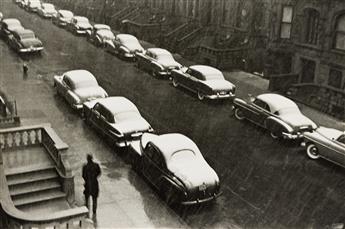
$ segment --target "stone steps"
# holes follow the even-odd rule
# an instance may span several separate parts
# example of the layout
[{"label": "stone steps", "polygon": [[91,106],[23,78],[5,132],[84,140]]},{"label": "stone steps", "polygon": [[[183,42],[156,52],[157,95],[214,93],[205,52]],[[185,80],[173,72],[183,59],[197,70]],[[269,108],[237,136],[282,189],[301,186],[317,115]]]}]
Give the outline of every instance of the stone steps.
[{"label": "stone steps", "polygon": [[39,204],[49,203],[56,200],[56,201],[61,200],[65,201],[66,194],[62,190],[61,184],[59,181],[59,177],[57,172],[54,166],[50,164],[40,164],[42,165],[37,165],[14,168],[8,169],[5,171],[9,189],[12,200],[15,206],[20,208],[24,206],[29,207],[33,207]]}]

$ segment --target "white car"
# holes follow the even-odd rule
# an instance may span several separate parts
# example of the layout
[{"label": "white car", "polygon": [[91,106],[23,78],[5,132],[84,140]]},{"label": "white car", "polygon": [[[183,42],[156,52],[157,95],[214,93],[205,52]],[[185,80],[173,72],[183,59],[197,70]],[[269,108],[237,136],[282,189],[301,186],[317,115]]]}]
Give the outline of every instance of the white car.
[{"label": "white car", "polygon": [[137,53],[137,67],[145,70],[151,73],[154,77],[160,76],[162,77],[171,75],[171,71],[177,69],[179,69],[183,66],[175,60],[171,53],[167,50],[159,48],[149,48],[143,53]]},{"label": "white car", "polygon": [[97,129],[99,132],[108,137],[119,147],[123,147],[127,146],[130,142],[136,139],[139,139],[142,134],[146,132],[153,132],[153,130],[149,123],[142,117],[138,109],[131,101],[124,97],[116,96],[118,97],[110,97],[99,99],[94,100],[89,102],[85,102],[83,106],[83,114],[86,122]]},{"label": "white car", "polygon": [[26,10],[28,10],[30,12],[36,12],[40,9],[38,8],[41,8],[41,1],[39,0],[29,0],[26,6],[25,5]]},{"label": "white car", "polygon": [[42,3],[41,7],[39,8],[37,12],[38,14],[39,15],[44,18],[52,18],[52,17],[57,15],[57,12],[53,4],[47,3]]},{"label": "white car", "polygon": [[86,35],[88,30],[92,30],[92,28],[93,28],[88,19],[88,18],[81,16],[73,16],[70,23],[67,25],[67,29],[68,29],[72,32],[77,35]]},{"label": "white car", "polygon": [[111,41],[107,41],[105,45],[106,51],[124,58],[136,58],[136,54],[139,53],[144,53],[144,49],[141,45],[137,38],[135,36],[128,34],[119,34],[115,36],[115,38]]},{"label": "white car", "polygon": [[281,95],[272,93],[265,93],[267,94],[262,94],[256,97],[252,97],[247,101],[237,98],[234,99],[234,116],[239,120],[243,120],[245,119],[269,130],[273,138],[299,139],[303,137],[303,132],[307,131],[311,132],[317,128],[317,125],[309,118],[302,114],[295,102]]},{"label": "white car", "polygon": [[111,30],[110,26],[103,24],[95,24],[92,29],[93,30],[87,30],[87,39],[94,44],[98,46],[104,46],[107,41],[111,41],[110,42],[114,40],[115,36]]},{"label": "white car", "polygon": [[55,24],[59,26],[63,27],[70,23],[73,17],[74,16],[72,12],[67,10],[58,10],[56,15],[53,16],[52,19],[53,24]]},{"label": "white car", "polygon": [[182,86],[194,92],[198,95],[199,100],[203,100],[205,97],[209,99],[222,99],[231,98],[235,96],[235,92],[236,88],[235,85],[225,79],[222,72],[219,70],[210,66],[202,65],[194,65],[189,67],[184,67],[179,70],[173,70],[171,74],[173,85],[175,87]]},{"label": "white car", "polygon": [[72,107],[77,110],[82,109],[84,102],[99,98],[104,98],[108,96],[108,95],[104,89],[98,85],[96,78],[90,72],[86,70],[74,70],[63,73],[65,74],[54,76],[54,85],[56,88],[58,94],[65,98]]}]

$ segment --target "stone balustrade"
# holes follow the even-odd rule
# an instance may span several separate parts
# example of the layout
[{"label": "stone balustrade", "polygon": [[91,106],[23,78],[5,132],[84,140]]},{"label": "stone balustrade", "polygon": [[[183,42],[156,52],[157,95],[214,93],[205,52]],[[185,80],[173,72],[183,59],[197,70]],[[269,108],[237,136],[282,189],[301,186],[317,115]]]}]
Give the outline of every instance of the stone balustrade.
[{"label": "stone balustrade", "polygon": [[76,224],[81,227],[82,222],[87,216],[89,210],[85,207],[77,207],[45,215],[40,214],[40,215],[31,214],[18,210],[14,205],[10,196],[6,180],[2,156],[2,151],[15,150],[19,150],[24,147],[40,145],[44,147],[50,155],[56,164],[56,167],[61,179],[63,189],[67,196],[67,200],[73,204],[74,200],[74,178],[72,174],[72,171],[67,159],[67,151],[68,147],[58,136],[49,124],[41,124],[43,125],[28,126],[3,129],[0,130],[0,201],[1,205],[0,212],[1,219],[0,224],[0,228],[45,228],[68,227]]}]

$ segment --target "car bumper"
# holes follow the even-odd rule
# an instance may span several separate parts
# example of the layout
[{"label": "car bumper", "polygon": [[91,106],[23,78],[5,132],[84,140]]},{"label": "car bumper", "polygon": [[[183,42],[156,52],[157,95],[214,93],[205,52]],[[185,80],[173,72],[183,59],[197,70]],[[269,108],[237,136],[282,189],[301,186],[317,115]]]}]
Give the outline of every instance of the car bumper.
[{"label": "car bumper", "polygon": [[36,52],[40,51],[44,49],[43,47],[33,47],[31,48],[25,48],[19,49],[20,54],[21,53]]},{"label": "car bumper", "polygon": [[83,104],[73,104],[72,107],[73,109],[80,110],[83,108]]},{"label": "car bumper", "polygon": [[213,100],[216,99],[222,99],[233,98],[235,95],[231,93],[229,94],[218,94],[210,95],[206,95],[206,98]]},{"label": "car bumper", "polygon": [[76,33],[82,35],[86,35],[87,34],[87,30],[76,30]]},{"label": "car bumper", "polygon": [[137,56],[135,54],[131,53],[124,53],[124,57],[129,58],[134,58]]},{"label": "car bumper", "polygon": [[296,139],[300,139],[304,136],[302,134],[298,133],[282,133],[282,137],[285,139],[289,139],[293,140]]},{"label": "car bumper", "polygon": [[222,193],[220,192],[216,194],[215,194],[212,196],[202,199],[198,199],[189,201],[185,201],[181,202],[181,205],[192,205],[204,203],[212,201],[219,197]]}]

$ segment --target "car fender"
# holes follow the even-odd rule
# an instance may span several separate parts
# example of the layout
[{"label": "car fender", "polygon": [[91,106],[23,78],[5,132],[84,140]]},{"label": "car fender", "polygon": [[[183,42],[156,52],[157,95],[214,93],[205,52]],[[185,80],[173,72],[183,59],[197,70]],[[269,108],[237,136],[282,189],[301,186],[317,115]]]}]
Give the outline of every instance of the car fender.
[{"label": "car fender", "polygon": [[243,107],[243,108],[247,106],[248,105],[247,102],[242,99],[238,98],[235,98],[233,101],[234,108],[235,107]]},{"label": "car fender", "polygon": [[175,180],[174,182],[175,179],[173,180],[169,177],[165,175],[163,175],[160,177],[159,184],[159,188],[161,189],[165,188],[169,186],[174,188],[174,190],[184,192],[183,187],[184,189],[184,186],[180,181],[176,179],[180,184],[177,184]]},{"label": "car fender", "polygon": [[66,96],[67,94],[67,98],[66,98],[71,104],[71,105],[80,103],[80,98],[76,95],[70,90],[68,90]]},{"label": "car fender", "polygon": [[277,133],[291,133],[293,132],[293,128],[289,125],[280,119],[274,116],[269,116],[265,121],[265,127],[272,132]]},{"label": "car fender", "polygon": [[164,69],[161,65],[156,62],[153,62],[152,60],[151,65],[152,69],[155,70],[160,71],[164,71]]}]

